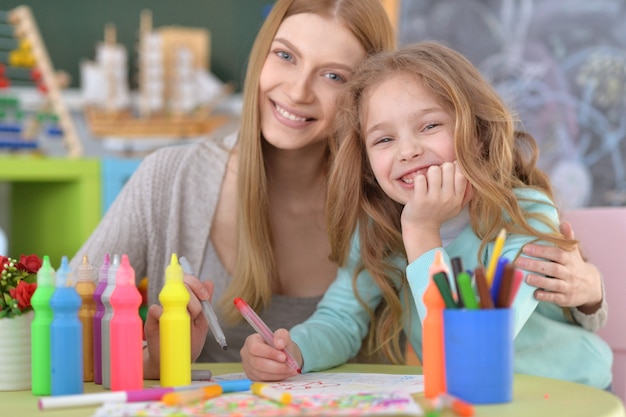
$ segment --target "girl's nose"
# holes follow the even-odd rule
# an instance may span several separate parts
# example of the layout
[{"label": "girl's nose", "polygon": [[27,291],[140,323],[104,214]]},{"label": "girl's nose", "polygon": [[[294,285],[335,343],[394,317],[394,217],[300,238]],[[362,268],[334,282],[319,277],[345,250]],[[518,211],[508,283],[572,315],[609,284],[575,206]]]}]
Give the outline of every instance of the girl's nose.
[{"label": "girl's nose", "polygon": [[402,138],[399,142],[399,159],[402,161],[408,161],[413,159],[417,157],[423,153],[423,149],[418,140],[411,138]]}]

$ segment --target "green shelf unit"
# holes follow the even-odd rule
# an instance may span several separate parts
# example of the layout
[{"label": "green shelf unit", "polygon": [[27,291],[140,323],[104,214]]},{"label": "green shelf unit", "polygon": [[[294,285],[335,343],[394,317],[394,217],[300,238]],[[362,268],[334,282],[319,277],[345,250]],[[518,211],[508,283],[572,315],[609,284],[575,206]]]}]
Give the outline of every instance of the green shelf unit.
[{"label": "green shelf unit", "polygon": [[24,156],[0,155],[0,182],[9,183],[9,211],[10,225],[8,233],[10,255],[17,258],[21,254],[35,253],[40,256],[48,255],[54,267],[58,268],[62,256],[66,255],[71,259],[97,225],[101,218],[101,198],[100,161],[96,159],[78,159],[48,158]]}]

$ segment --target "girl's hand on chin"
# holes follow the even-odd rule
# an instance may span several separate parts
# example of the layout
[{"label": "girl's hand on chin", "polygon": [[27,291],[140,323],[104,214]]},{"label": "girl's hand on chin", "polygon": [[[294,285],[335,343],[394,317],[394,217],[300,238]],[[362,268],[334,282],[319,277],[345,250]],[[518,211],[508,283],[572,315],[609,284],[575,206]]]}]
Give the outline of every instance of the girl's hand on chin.
[{"label": "girl's hand on chin", "polygon": [[434,165],[429,168],[425,175],[419,175],[414,178],[414,191],[413,198],[406,204],[402,214],[402,223],[412,224],[414,227],[439,230],[442,224],[458,215],[471,197],[471,193],[467,193],[469,183],[456,162],[445,162],[439,166]]}]

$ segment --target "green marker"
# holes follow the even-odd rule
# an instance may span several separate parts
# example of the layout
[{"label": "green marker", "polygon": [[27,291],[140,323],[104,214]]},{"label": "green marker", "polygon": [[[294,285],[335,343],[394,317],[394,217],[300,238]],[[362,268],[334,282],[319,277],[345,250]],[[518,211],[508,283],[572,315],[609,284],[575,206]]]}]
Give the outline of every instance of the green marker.
[{"label": "green marker", "polygon": [[478,309],[479,307],[475,292],[474,291],[471,284],[471,278],[468,273],[464,272],[460,272],[457,277],[457,284],[459,288],[460,297],[463,301],[464,305],[467,309]]},{"label": "green marker", "polygon": [[50,327],[53,316],[50,304],[50,299],[55,290],[55,272],[50,263],[49,256],[45,255],[41,266],[37,274],[37,287],[31,299],[31,304],[34,311],[34,315],[31,325],[31,360],[32,394],[40,396],[46,396],[51,394],[50,331]]},{"label": "green marker", "polygon": [[440,292],[446,307],[447,308],[456,308],[458,307],[452,295],[451,288],[447,276],[446,272],[437,272],[433,277],[433,279]]}]

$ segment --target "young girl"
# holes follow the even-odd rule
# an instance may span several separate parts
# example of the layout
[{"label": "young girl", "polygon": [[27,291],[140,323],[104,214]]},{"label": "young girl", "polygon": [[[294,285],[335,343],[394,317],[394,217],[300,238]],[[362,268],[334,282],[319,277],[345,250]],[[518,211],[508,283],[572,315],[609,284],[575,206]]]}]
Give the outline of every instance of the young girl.
[{"label": "young girl", "polygon": [[[286,347],[300,360],[304,371],[319,370],[338,365],[354,355],[367,334],[366,346],[372,352],[380,352],[396,364],[400,359],[402,331],[408,336],[417,354],[421,356],[421,324],[426,312],[422,297],[429,281],[429,268],[437,251],[442,251],[447,262],[458,255],[468,270],[487,265],[493,253],[495,236],[504,227],[508,234],[501,255],[514,262],[525,244],[539,240],[568,250],[576,243],[559,233],[558,218],[547,176],[536,167],[537,147],[531,135],[515,131],[515,118],[474,66],[460,54],[440,44],[427,42],[368,59],[351,80],[338,114],[338,143],[334,148],[336,155],[329,182],[328,229],[331,233],[332,258],[341,264],[339,275],[310,319],[290,331],[275,332],[276,346]],[[558,305],[537,301],[533,296],[534,288],[523,282],[515,300],[515,372],[574,381],[605,389],[610,385],[612,355],[609,346],[596,335],[572,323]],[[281,361],[283,354],[254,337],[249,337],[242,351],[246,373],[253,379],[280,379],[293,374]]]}]

